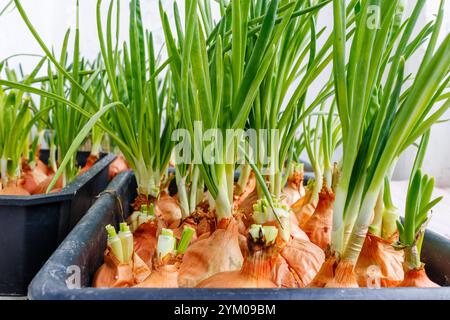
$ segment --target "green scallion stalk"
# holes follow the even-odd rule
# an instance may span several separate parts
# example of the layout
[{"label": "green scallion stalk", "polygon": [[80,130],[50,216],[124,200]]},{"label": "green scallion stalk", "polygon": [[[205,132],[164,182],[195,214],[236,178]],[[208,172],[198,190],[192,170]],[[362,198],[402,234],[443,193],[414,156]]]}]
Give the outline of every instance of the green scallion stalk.
[{"label": "green scallion stalk", "polygon": [[192,228],[188,226],[183,227],[183,231],[180,240],[178,244],[177,251],[178,254],[184,254],[186,251],[190,243],[192,238],[195,233],[195,229]]},{"label": "green scallion stalk", "polygon": [[118,236],[115,229],[112,225],[108,225],[105,227],[107,232],[108,238],[108,246],[111,250],[112,254],[117,258],[120,263],[124,263],[124,256],[122,246],[122,242],[120,238]]},{"label": "green scallion stalk", "polygon": [[382,237],[385,239],[390,239],[394,236],[397,231],[397,223],[399,220],[399,211],[397,207],[393,203],[391,195],[390,184],[389,180],[386,176],[384,188],[384,197],[383,201],[384,203],[384,207],[382,217]]},{"label": "green scallion stalk", "polygon": [[128,223],[122,222],[124,223],[120,223],[120,230],[118,236],[121,242],[122,247],[123,259],[123,263],[127,264],[131,262],[132,261],[134,246],[133,240],[133,236],[127,224]]}]

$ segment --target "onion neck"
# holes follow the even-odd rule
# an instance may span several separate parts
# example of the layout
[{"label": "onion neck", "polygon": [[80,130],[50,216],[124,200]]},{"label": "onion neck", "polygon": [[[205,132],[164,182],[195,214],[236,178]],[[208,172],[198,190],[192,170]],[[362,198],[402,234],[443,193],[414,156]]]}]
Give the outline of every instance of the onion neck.
[{"label": "onion neck", "polygon": [[422,264],[420,260],[420,254],[417,245],[411,245],[413,246],[409,246],[404,249],[405,254],[404,267],[406,271],[413,270],[417,270],[421,268]]},{"label": "onion neck", "polygon": [[188,217],[190,212],[186,186],[186,177],[182,177],[177,168],[175,169],[176,173],[176,180],[178,192],[178,198],[180,202],[180,206],[182,214],[182,218],[184,219]]},{"label": "onion neck", "polygon": [[159,197],[160,189],[160,174],[147,167],[144,161],[136,162],[135,170],[136,178],[138,186],[138,193],[147,196],[151,196],[155,198]]},{"label": "onion neck", "polygon": [[189,209],[189,213],[188,214],[195,212],[196,206],[197,206],[199,197],[199,193],[203,191],[203,188],[201,188],[200,181],[200,172],[198,167],[194,166],[192,175],[192,179],[191,183],[190,188]]},{"label": "onion neck", "polygon": [[378,196],[379,190],[368,190],[363,200],[360,210],[351,234],[349,238],[349,241],[343,254],[343,258],[352,261],[355,265],[363,246],[368,230],[371,220],[373,212]]},{"label": "onion neck", "polygon": [[236,193],[237,195],[241,195],[245,189],[246,185],[247,186],[249,178],[250,178],[251,169],[250,165],[246,162],[241,166],[241,170],[237,184]]},{"label": "onion neck", "polygon": [[228,192],[229,191],[228,186],[228,182],[226,170],[224,165],[217,165],[218,181],[218,193],[215,199],[214,198],[217,218],[219,222],[224,219],[232,218],[232,207],[230,203]]},{"label": "onion neck", "polygon": [[265,248],[260,250],[256,250],[248,254],[244,261],[243,265],[241,269],[241,273],[258,279],[271,279],[272,265],[271,261],[272,255],[269,248]]},{"label": "onion neck", "polygon": [[372,223],[370,227],[370,232],[375,235],[379,237],[381,237],[382,233],[382,226],[384,209],[383,200],[383,190],[381,190],[377,199],[374,211],[374,218]]},{"label": "onion neck", "polygon": [[1,181],[4,189],[8,184],[8,180],[9,181],[8,177],[7,168],[7,159],[6,159],[2,157],[0,160],[0,167]]}]

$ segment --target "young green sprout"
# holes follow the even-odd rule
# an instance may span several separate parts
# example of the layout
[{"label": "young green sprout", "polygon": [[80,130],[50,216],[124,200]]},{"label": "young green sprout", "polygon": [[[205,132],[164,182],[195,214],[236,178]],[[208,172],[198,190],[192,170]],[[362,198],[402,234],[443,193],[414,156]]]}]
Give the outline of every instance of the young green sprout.
[{"label": "young green sprout", "polygon": [[403,223],[397,220],[397,225],[399,232],[399,241],[396,246],[405,250],[405,259],[404,266],[407,271],[412,270],[418,270],[422,268],[422,263],[420,259],[421,249],[426,227],[431,217],[431,209],[441,201],[442,197],[431,200],[435,182],[433,177],[427,175],[423,175],[418,169],[413,177],[408,191],[405,212],[405,218]]},{"label": "young green sprout", "polygon": [[397,231],[397,223],[399,220],[399,210],[394,204],[391,197],[390,182],[386,177],[385,182],[383,200],[384,208],[382,214],[382,223],[381,236],[385,239],[390,239],[394,236]]},{"label": "young green sprout", "polygon": [[115,229],[112,225],[109,224],[105,227],[108,235],[107,243],[113,255],[118,259],[120,263],[124,263],[124,258],[121,239],[118,236]]},{"label": "young green sprout", "polygon": [[178,244],[177,250],[177,254],[184,254],[186,251],[190,243],[192,238],[195,233],[195,229],[191,228],[193,227],[185,226],[183,230],[181,238]]},{"label": "young green sprout", "polygon": [[281,236],[284,241],[289,241],[290,235],[290,213],[289,208],[285,205],[281,204],[276,198],[272,199],[273,205],[272,207],[268,200],[263,198],[253,205],[253,220],[258,224],[264,224],[268,222],[277,221],[277,216],[279,220]]},{"label": "young green sprout", "polygon": [[127,264],[131,262],[132,261],[133,251],[134,249],[133,236],[126,222],[122,222],[121,224],[120,222],[120,230],[118,236],[120,239],[122,247],[123,258],[123,262]]},{"label": "young green sprout", "polygon": [[275,242],[278,234],[278,230],[276,227],[272,226],[263,226],[259,224],[252,224],[250,228],[249,229],[249,233],[252,237],[252,238],[255,242],[263,240],[267,247],[268,246],[273,245]]}]

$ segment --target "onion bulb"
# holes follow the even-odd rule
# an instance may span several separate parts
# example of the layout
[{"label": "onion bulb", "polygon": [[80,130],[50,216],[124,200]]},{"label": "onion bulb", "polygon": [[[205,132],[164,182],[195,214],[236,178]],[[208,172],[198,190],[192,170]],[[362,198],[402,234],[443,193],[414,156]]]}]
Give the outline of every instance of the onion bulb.
[{"label": "onion bulb", "polygon": [[149,277],[134,287],[138,288],[178,288],[178,266],[174,264],[164,264],[157,267],[151,273]]},{"label": "onion bulb", "polygon": [[111,180],[117,175],[122,172],[129,170],[129,167],[126,161],[122,155],[120,155],[110,164],[108,174],[110,180]]},{"label": "onion bulb", "polygon": [[100,288],[112,288],[131,287],[149,277],[150,275],[150,270],[144,262],[135,253],[133,256],[133,260],[129,263],[121,263],[113,253],[110,248],[107,248],[104,255],[104,263],[97,271],[94,277],[93,283],[93,287]]},{"label": "onion bulb", "polygon": [[273,263],[273,254],[263,249],[259,250],[255,250],[247,255],[240,271],[231,271],[218,273],[204,280],[197,285],[198,288],[275,288],[276,286],[271,279],[271,270]]},{"label": "onion bulb", "polygon": [[97,156],[91,154],[87,159],[85,166],[80,170],[80,174],[87,172],[98,160],[99,158],[98,154]]},{"label": "onion bulb", "polygon": [[[277,284],[286,286],[287,282],[292,284],[292,278],[295,279],[295,287],[299,287],[302,288],[307,286],[314,278],[321,267],[325,259],[325,254],[320,248],[312,243],[308,240],[305,240],[293,238],[281,249],[280,254],[285,261],[287,266],[280,262],[277,263],[278,269],[274,269],[273,278],[277,283]],[[292,274],[293,277],[286,273],[286,266]]]},{"label": "onion bulb", "polygon": [[359,288],[357,281],[354,269],[355,269],[355,265],[352,261],[343,259],[339,262],[336,267],[334,271],[334,276],[330,281],[326,283],[325,288]]},{"label": "onion bulb", "polygon": [[405,275],[404,279],[399,285],[399,287],[410,287],[427,288],[440,287],[440,286],[429,279],[427,275],[424,267],[422,266],[421,268],[408,270]]},{"label": "onion bulb", "polygon": [[[47,189],[54,177],[54,174],[51,174],[34,189],[33,194],[42,194],[46,193]],[[53,192],[58,191],[63,187],[62,183],[63,181],[62,176],[60,176],[51,191]]]},{"label": "onion bulb", "polygon": [[325,261],[320,268],[320,269],[314,278],[309,284],[308,287],[315,288],[321,288],[325,287],[327,283],[331,281],[334,277],[335,269],[337,265],[337,261],[335,257],[333,256],[328,256]]},{"label": "onion bulb", "polygon": [[29,196],[30,194],[29,192],[20,185],[13,181],[10,181],[7,186],[0,190],[0,195],[4,195],[21,196]]},{"label": "onion bulb", "polygon": [[225,223],[221,220],[217,229],[207,238],[203,238],[198,240],[189,247],[184,255],[183,260],[180,266],[178,282],[180,287],[195,287],[197,284],[215,274],[220,272],[240,270],[243,262],[243,257],[239,245],[238,234],[238,226],[236,221],[232,218],[226,227]]},{"label": "onion bulb", "polygon": [[154,221],[150,221],[140,225],[137,230],[133,233],[134,241],[134,250],[137,255],[141,258],[150,269],[152,268],[152,259],[156,249],[157,240],[156,236],[158,228],[158,224]]},{"label": "onion bulb", "polygon": [[355,270],[359,286],[364,287],[371,286],[374,280],[378,282],[381,287],[393,287],[401,283],[404,277],[403,265],[404,257],[403,251],[394,249],[392,245],[393,241],[386,240],[369,233],[368,233],[356,265]]},{"label": "onion bulb", "polygon": [[311,241],[312,242],[324,250],[329,246],[331,242],[331,238],[332,224],[333,214],[334,194],[332,190],[324,186],[319,194],[319,200],[315,210],[313,214],[306,222],[303,227],[303,229],[306,233]]},{"label": "onion bulb", "polygon": [[292,212],[295,214],[297,219],[299,223],[300,228],[304,229],[303,228],[305,224],[313,214],[315,210],[315,204],[311,203],[311,191],[308,190],[305,195],[292,205],[291,208]]},{"label": "onion bulb", "polygon": [[247,254],[245,258],[241,270],[231,271],[218,273],[204,280],[196,286],[200,288],[275,288],[276,286],[271,280],[271,272],[272,266],[277,256],[275,243],[278,233],[277,228],[272,226],[266,227],[259,225],[251,225],[247,238]]},{"label": "onion bulb", "polygon": [[305,189],[303,185],[304,176],[303,175],[303,165],[300,164],[298,168],[293,170],[289,175],[287,182],[287,185],[283,188],[282,192],[286,197],[284,201],[288,206],[292,206],[296,202],[305,195]]},{"label": "onion bulb", "polygon": [[174,229],[178,227],[180,223],[182,216],[181,209],[176,199],[172,197],[166,192],[162,192],[159,198],[154,202],[155,208],[155,214],[160,220],[164,222],[165,226],[169,228]]}]

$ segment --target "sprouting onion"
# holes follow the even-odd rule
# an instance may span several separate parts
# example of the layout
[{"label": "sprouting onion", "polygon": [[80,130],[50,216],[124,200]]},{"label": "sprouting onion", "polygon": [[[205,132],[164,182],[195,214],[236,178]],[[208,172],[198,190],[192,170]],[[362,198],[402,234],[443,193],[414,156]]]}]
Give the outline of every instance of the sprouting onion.
[{"label": "sprouting onion", "polygon": [[[181,27],[181,21],[176,21],[177,42],[171,29],[167,15],[160,6],[168,53],[172,59],[170,64],[176,93],[181,112],[182,127],[188,131],[192,142],[195,136],[194,121],[201,121],[204,131],[212,128],[220,130],[225,137],[225,129],[243,129],[262,80],[268,71],[276,50],[293,12],[294,6],[277,16],[279,1],[273,0],[262,8],[265,14],[259,31],[250,47],[248,22],[250,11],[250,1],[234,1],[227,7],[233,17],[231,24],[219,23],[218,31],[208,48],[206,31],[210,26],[204,26],[198,15],[198,0],[186,1],[186,19],[184,33]],[[233,188],[235,164],[237,160],[237,146],[235,140],[228,145],[222,145],[219,149],[222,159],[214,164],[208,164],[203,161],[198,167],[209,192],[213,198],[218,220],[232,217]],[[275,23],[278,17],[283,20],[278,24]],[[211,23],[206,19],[207,25]]]},{"label": "sprouting onion", "polygon": [[[332,246],[335,256],[351,265],[355,264],[363,244],[384,179],[388,174],[399,155],[434,124],[450,106],[449,98],[436,110],[432,108],[449,81],[448,71],[450,66],[450,36],[447,36],[438,48],[436,41],[443,15],[443,4],[441,6],[435,23],[424,28],[432,30],[426,53],[413,81],[407,82],[410,77],[404,75],[404,63],[424,40],[429,37],[430,32],[419,32],[418,36],[411,40],[411,36],[425,1],[419,0],[404,26],[400,27],[394,24],[396,11],[400,1],[362,1],[358,9],[355,35],[352,41],[348,62],[345,53],[346,49],[345,30],[346,21],[343,1],[334,0],[334,73],[337,105],[343,133],[343,156],[340,179],[337,186],[333,222]],[[381,10],[379,28],[370,27],[370,5],[379,5]]]},{"label": "sprouting onion", "polygon": [[[0,128],[0,175],[1,179],[0,190],[7,187],[11,183],[15,186],[21,176],[22,164],[22,159],[27,159],[29,155],[28,150],[32,126],[39,118],[43,112],[48,112],[48,109],[43,109],[42,112],[32,113],[30,105],[31,100],[25,93],[27,92],[20,90],[10,90],[6,91],[0,85],[0,123],[2,124]],[[28,76],[24,78],[24,83],[30,83],[35,77],[46,60],[42,59]],[[9,80],[14,81],[18,81],[16,71],[9,69],[7,65],[3,65],[0,69],[0,73],[3,68]]]}]

